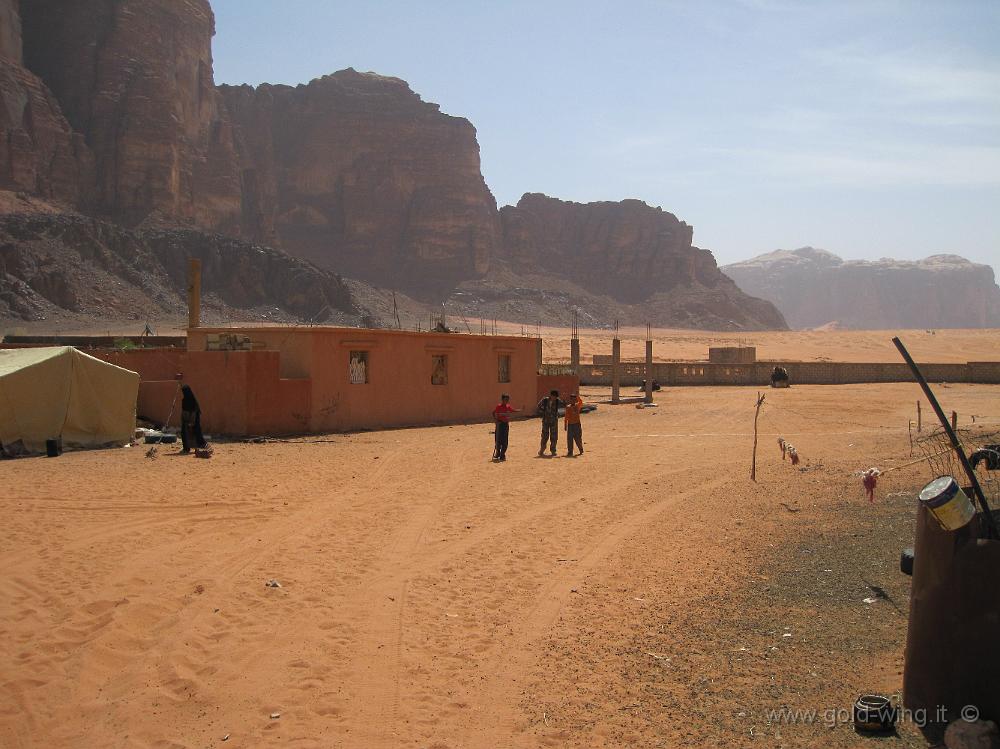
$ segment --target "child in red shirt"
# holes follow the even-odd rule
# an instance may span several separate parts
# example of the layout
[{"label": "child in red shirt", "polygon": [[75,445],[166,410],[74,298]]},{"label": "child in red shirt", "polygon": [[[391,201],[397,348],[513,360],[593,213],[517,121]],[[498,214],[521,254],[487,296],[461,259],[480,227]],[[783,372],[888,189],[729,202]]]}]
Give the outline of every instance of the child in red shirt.
[{"label": "child in red shirt", "polygon": [[501,402],[497,405],[493,411],[493,416],[495,423],[495,448],[493,458],[493,462],[502,462],[506,460],[506,453],[508,445],[510,414],[521,411],[512,407],[509,402],[510,398],[509,394],[503,393],[501,396]]}]

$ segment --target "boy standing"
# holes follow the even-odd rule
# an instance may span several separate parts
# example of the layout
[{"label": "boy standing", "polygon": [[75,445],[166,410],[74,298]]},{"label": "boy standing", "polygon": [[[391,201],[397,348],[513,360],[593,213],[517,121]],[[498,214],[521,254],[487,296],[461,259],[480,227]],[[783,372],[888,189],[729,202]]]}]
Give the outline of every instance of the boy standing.
[{"label": "boy standing", "polygon": [[495,425],[495,448],[493,458],[494,462],[502,462],[506,460],[506,453],[508,445],[510,413],[515,413],[521,410],[515,409],[509,404],[510,396],[506,393],[501,394],[501,402],[495,407],[493,414]]},{"label": "boy standing", "polygon": [[546,443],[549,443],[551,455],[555,457],[558,438],[558,409],[565,405],[559,398],[559,390],[551,390],[549,396],[542,398],[537,407],[542,419],[541,442],[538,454],[540,457],[544,456]]},{"label": "boy standing", "polygon": [[583,402],[577,393],[572,393],[569,398],[565,408],[565,417],[564,422],[567,435],[567,457],[573,457],[573,453],[574,441],[578,449],[580,455],[584,453],[582,442],[582,427],[580,415]]}]

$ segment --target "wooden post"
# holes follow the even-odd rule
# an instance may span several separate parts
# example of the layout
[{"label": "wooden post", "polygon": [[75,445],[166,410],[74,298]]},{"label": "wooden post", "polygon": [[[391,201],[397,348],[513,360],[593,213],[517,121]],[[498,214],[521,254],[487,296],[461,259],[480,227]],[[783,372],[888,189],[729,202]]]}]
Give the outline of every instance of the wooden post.
[{"label": "wooden post", "polygon": [[653,342],[651,336],[651,326],[647,323],[647,332],[645,358],[645,369],[646,377],[644,399],[645,403],[653,403]]},{"label": "wooden post", "polygon": [[653,403],[653,342],[650,340],[646,340],[646,364],[645,368],[646,376],[644,400],[645,403]]},{"label": "wooden post", "polygon": [[917,431],[919,434],[922,430],[922,423],[921,404],[919,400],[917,402]]},{"label": "wooden post", "polygon": [[913,421],[908,419],[908,433],[910,448],[910,457],[914,456],[913,455],[913,444],[912,429]]},{"label": "wooden post", "polygon": [[571,333],[571,352],[570,350],[571,367],[575,376],[579,377],[580,373],[580,344],[579,337],[578,310],[574,309],[573,311]]},{"label": "wooden post", "polygon": [[953,410],[951,416],[951,422],[952,428],[953,430],[957,430],[957,412]]},{"label": "wooden post", "polygon": [[616,404],[620,403],[620,340],[616,335],[612,342],[612,403]]},{"label": "wooden post", "polygon": [[754,434],[752,460],[751,480],[755,482],[756,480],[756,453],[758,441],[758,421],[760,409],[766,397],[758,391],[757,398],[754,422]]},{"label": "wooden post", "polygon": [[189,258],[188,281],[188,309],[189,315],[188,328],[198,328],[200,325],[200,306],[201,284],[201,259]]}]

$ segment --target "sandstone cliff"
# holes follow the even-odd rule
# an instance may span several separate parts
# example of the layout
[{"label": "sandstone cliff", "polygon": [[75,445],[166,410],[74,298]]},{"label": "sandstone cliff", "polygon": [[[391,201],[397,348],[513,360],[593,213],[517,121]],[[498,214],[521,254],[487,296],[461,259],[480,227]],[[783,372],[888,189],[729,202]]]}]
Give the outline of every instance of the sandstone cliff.
[{"label": "sandstone cliff", "polygon": [[20,64],[22,60],[22,30],[19,12],[19,0],[0,0],[0,58],[5,58]]},{"label": "sandstone cliff", "polygon": [[437,105],[424,102],[402,80],[347,69],[300,86],[220,87],[237,132],[243,173],[246,231],[318,264],[361,279],[414,292],[434,293],[451,288],[460,280],[483,275],[499,241],[496,204],[482,177],[475,128],[465,119],[441,114]]},{"label": "sandstone cliff", "polygon": [[467,120],[442,114],[436,104],[426,103],[399,79],[345,70],[301,86],[214,87],[211,47],[215,19],[206,0],[34,0],[23,9],[25,64],[47,84],[75,132],[83,135],[96,163],[92,202],[77,207],[131,226],[160,223],[197,226],[274,245],[327,267],[384,285],[433,294],[484,273],[500,238],[496,204],[481,175],[476,131]]},{"label": "sandstone cliff", "polygon": [[214,85],[211,48],[215,20],[207,0],[33,0],[22,7],[25,64],[47,84],[74,130],[83,135],[97,162],[93,210],[128,225],[159,219],[227,230],[238,226],[241,212],[239,176],[230,126],[219,111],[219,96]]},{"label": "sandstone cliff", "polygon": [[74,132],[62,114],[58,104],[45,85],[22,65],[21,23],[16,0],[0,0],[0,189],[16,190],[76,205],[84,202],[92,178],[93,160],[83,138]]},{"label": "sandstone cliff", "polygon": [[339,277],[277,251],[231,238],[184,229],[127,230],[111,223],[82,216],[51,214],[0,214],[0,318],[30,320],[47,319],[122,320],[182,318],[186,309],[185,289],[188,257],[202,259],[204,305],[207,319],[246,319],[356,323],[359,315],[349,291]]},{"label": "sandstone cliff", "polygon": [[[594,310],[596,299],[604,297],[617,316],[636,322],[726,329],[787,327],[781,315],[771,304],[747,296],[719,270],[711,252],[692,246],[693,229],[671,214],[637,200],[580,204],[555,199],[539,194],[525,194],[516,206],[505,206],[501,211],[503,234],[503,256],[513,275],[532,277],[534,281],[520,284],[546,287],[545,279],[563,279],[580,288],[591,300],[579,304]],[[631,312],[624,305],[637,305]]]},{"label": "sandstone cliff", "polygon": [[919,261],[882,260],[876,261],[846,261],[827,251],[807,247],[792,251],[781,250],[721,268],[746,292],[774,302],[794,328],[808,328],[833,323],[845,328],[864,329],[999,327],[1000,323],[1000,289],[995,282],[993,269],[954,255],[935,255]]}]

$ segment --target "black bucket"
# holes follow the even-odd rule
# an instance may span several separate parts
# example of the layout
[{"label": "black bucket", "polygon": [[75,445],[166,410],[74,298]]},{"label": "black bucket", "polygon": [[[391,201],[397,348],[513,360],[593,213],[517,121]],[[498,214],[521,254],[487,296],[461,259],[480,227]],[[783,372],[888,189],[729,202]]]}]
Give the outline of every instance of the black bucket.
[{"label": "black bucket", "polygon": [[48,439],[46,442],[46,455],[51,458],[61,456],[62,450],[61,439]]}]

